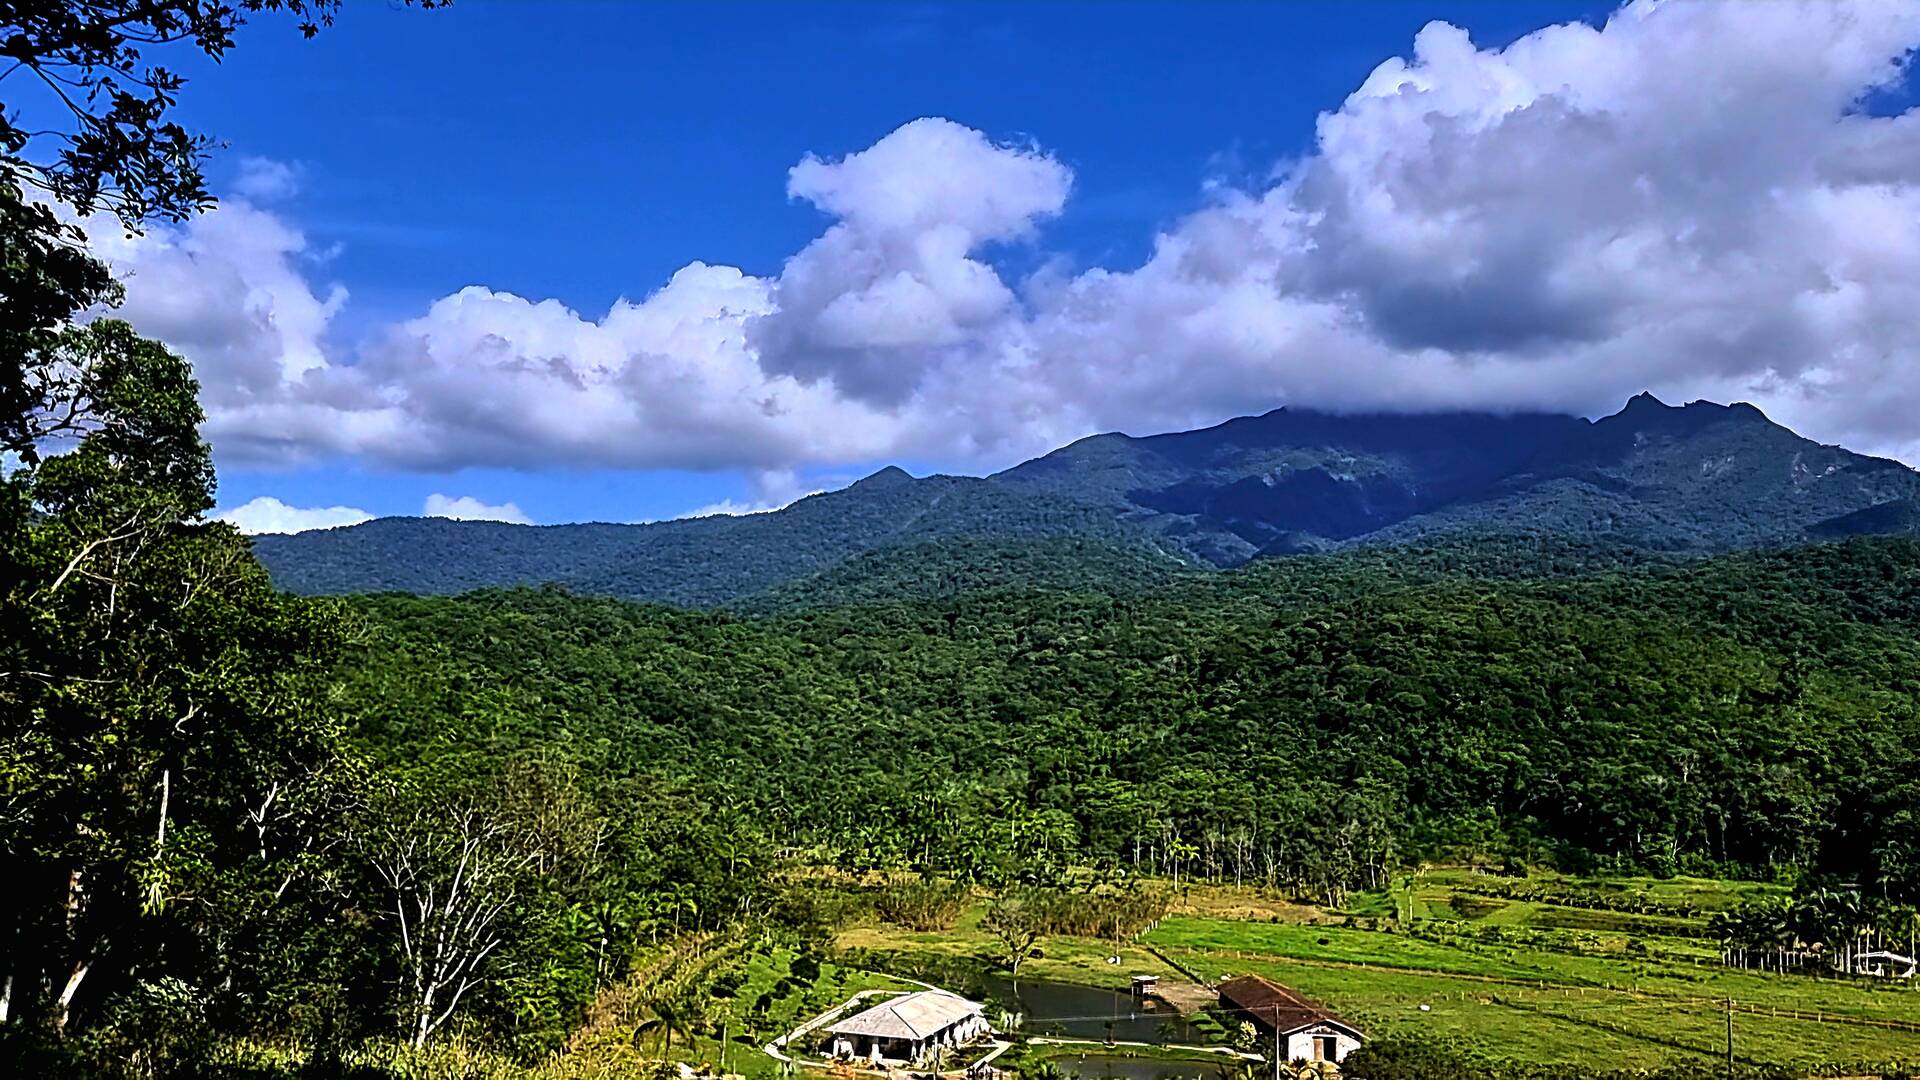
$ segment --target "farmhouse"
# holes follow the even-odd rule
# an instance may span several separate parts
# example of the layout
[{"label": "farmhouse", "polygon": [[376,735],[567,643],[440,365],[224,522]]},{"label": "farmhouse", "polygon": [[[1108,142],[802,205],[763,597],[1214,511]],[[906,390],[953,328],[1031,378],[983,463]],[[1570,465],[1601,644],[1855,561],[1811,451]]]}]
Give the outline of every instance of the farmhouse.
[{"label": "farmhouse", "polygon": [[935,1048],[958,1046],[990,1030],[980,1005],[943,990],[929,990],[906,994],[873,1006],[830,1027],[830,1052],[835,1058],[918,1062]]},{"label": "farmhouse", "polygon": [[1284,987],[1259,976],[1247,975],[1224,981],[1218,988],[1221,1004],[1230,1015],[1252,1022],[1281,1047],[1281,1060],[1329,1061],[1339,1063],[1365,1040],[1362,1033],[1334,1016],[1330,1011]]}]

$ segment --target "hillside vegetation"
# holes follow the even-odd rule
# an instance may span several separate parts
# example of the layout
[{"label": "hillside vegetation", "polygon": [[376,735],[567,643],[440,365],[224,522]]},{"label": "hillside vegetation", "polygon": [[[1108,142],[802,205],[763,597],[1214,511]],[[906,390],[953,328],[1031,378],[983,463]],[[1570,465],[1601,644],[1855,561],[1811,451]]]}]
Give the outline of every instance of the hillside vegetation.
[{"label": "hillside vegetation", "polygon": [[370,627],[347,695],[368,739],[396,749],[450,741],[488,752],[560,747],[602,773],[669,775],[748,807],[778,845],[818,850],[849,865],[938,867],[981,878],[1079,861],[1284,883],[1330,896],[1378,882],[1400,859],[1457,847],[1569,865],[1830,874],[1906,888],[1920,861],[1913,830],[1920,679],[1920,542],[1883,539],[1600,571],[1615,556],[1539,549],[1517,562],[1569,567],[1570,573],[1502,577],[1458,570],[1516,559],[1512,552],[1436,550],[1423,559],[1376,553],[1275,560],[1239,572],[1130,591],[957,591],[945,597],[756,618],[679,611],[546,590],[482,592],[455,599],[385,596],[356,600]]}]

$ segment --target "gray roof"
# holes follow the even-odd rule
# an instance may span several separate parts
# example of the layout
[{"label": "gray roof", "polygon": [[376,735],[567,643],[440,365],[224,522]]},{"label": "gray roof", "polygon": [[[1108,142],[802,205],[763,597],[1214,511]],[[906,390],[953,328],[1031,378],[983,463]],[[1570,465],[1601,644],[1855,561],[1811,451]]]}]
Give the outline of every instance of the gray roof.
[{"label": "gray roof", "polygon": [[896,1039],[925,1039],[983,1011],[981,1006],[947,991],[927,990],[903,995],[867,1009],[829,1028],[830,1033]]}]

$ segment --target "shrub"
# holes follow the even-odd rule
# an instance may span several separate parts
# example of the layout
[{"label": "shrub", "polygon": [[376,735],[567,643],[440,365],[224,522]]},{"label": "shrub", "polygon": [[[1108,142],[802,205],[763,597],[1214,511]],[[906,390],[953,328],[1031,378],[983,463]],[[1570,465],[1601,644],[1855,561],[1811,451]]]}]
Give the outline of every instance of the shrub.
[{"label": "shrub", "polygon": [[892,886],[882,891],[875,899],[875,910],[883,920],[917,931],[927,932],[951,929],[971,898],[969,890],[959,883],[921,880]]},{"label": "shrub", "polygon": [[789,966],[790,975],[793,982],[803,986],[810,986],[819,978],[821,971],[821,963],[818,957],[810,953],[801,953],[795,957]]}]

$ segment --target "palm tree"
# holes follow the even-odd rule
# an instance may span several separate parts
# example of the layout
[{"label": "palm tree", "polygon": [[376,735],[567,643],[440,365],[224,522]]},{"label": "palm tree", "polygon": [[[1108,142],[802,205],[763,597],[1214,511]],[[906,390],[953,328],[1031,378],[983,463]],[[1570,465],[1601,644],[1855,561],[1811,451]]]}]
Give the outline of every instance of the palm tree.
[{"label": "palm tree", "polygon": [[734,1014],[731,1005],[717,1005],[709,1018],[710,1026],[717,1025],[719,1038],[719,1057],[718,1068],[722,1074],[726,1073],[730,1038],[733,1031]]},{"label": "palm tree", "polygon": [[1800,896],[1793,902],[1788,919],[1794,938],[1809,946],[1823,946],[1834,940],[1833,895],[1826,890],[1820,889]]},{"label": "palm tree", "polygon": [[1167,854],[1172,864],[1174,888],[1178,891],[1182,864],[1199,853],[1199,848],[1194,844],[1181,840],[1176,837],[1167,844]]},{"label": "palm tree", "polygon": [[1744,927],[1744,921],[1739,913],[1723,912],[1715,912],[1708,920],[1707,927],[1708,933],[1725,946],[1731,946],[1737,941]]},{"label": "palm tree", "polygon": [[1920,941],[1920,908],[1905,904],[1891,906],[1886,913],[1882,926],[1883,933],[1895,941],[1905,938],[1908,956],[1915,956],[1916,941]]},{"label": "palm tree", "polygon": [[1869,920],[1860,896],[1856,890],[1836,893],[1826,893],[1827,924],[1831,943],[1839,948],[1838,963],[1842,970],[1849,970],[1859,939],[1866,931]]},{"label": "palm tree", "polygon": [[639,1045],[644,1034],[651,1032],[659,1035],[660,1057],[664,1060],[670,1056],[673,1043],[673,1036],[677,1031],[689,1045],[694,1041],[692,1011],[679,1002],[663,998],[656,998],[645,1003],[651,1015],[636,1026],[633,1037],[634,1045]]}]

